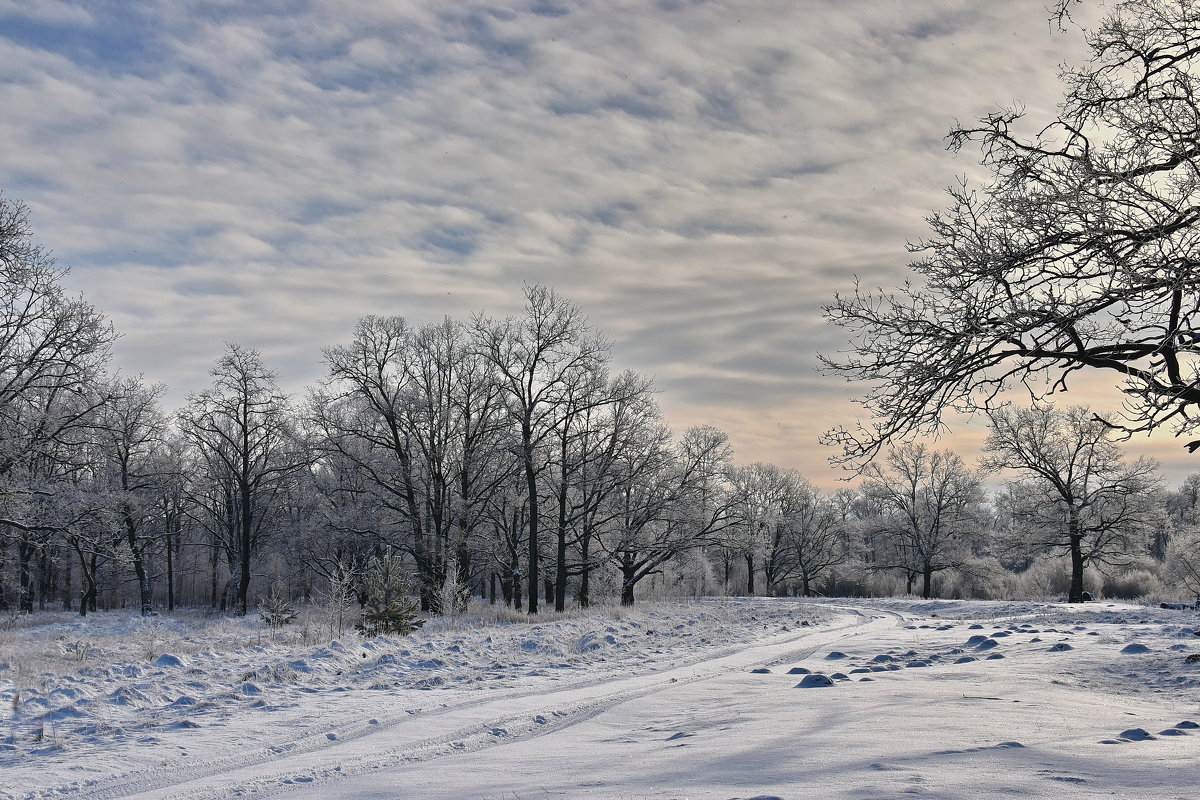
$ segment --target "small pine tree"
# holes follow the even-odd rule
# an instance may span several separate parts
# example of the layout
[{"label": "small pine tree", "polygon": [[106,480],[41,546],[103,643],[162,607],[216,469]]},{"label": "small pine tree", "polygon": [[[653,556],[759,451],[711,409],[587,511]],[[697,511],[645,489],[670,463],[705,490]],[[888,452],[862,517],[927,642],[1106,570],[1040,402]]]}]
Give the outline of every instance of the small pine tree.
[{"label": "small pine tree", "polygon": [[275,584],[267,598],[259,598],[259,613],[264,622],[272,629],[278,629],[295,621],[298,616],[298,612],[295,606],[286,598],[279,585]]},{"label": "small pine tree", "polygon": [[409,594],[411,585],[403,574],[401,560],[389,552],[373,560],[364,582],[365,596],[362,612],[362,620],[356,627],[365,636],[372,637],[383,635],[409,635],[425,623],[419,616],[420,606]]}]

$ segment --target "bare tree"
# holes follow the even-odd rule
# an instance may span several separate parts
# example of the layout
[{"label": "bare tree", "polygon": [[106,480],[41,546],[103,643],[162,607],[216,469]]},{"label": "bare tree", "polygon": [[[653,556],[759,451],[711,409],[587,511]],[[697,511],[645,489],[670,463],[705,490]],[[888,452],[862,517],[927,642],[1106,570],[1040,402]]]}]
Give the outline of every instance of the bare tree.
[{"label": "bare tree", "polygon": [[814,582],[829,570],[846,562],[849,556],[847,549],[847,526],[843,524],[841,511],[831,499],[822,496],[819,491],[799,475],[795,475],[784,513],[780,522],[780,537],[783,543],[781,562],[782,568],[775,577],[774,584],[798,578],[803,596],[812,596]]},{"label": "bare tree", "polygon": [[1011,496],[1024,499],[1016,513],[1035,548],[1065,551],[1071,555],[1070,603],[1083,601],[1084,568],[1088,563],[1117,564],[1132,552],[1144,551],[1152,520],[1158,518],[1153,500],[1159,481],[1156,462],[1143,457],[1128,463],[1112,439],[1113,431],[1084,407],[1073,407],[1062,411],[1037,407],[1029,409],[1000,409],[992,413],[992,430],[984,446],[989,455],[983,465],[989,469],[1011,468],[1022,473]]},{"label": "bare tree", "polygon": [[862,465],[888,441],[938,428],[947,409],[970,411],[994,407],[1003,390],[1016,385],[1038,398],[1067,388],[1070,377],[1080,370],[1102,370],[1120,382],[1127,399],[1123,412],[1105,413],[1105,422],[1128,433],[1173,425],[1178,436],[1193,433],[1200,424],[1200,333],[1200,277],[1194,248],[1200,215],[1200,143],[1200,83],[1195,72],[1200,53],[1200,6],[1177,0],[1127,0],[1115,4],[1105,22],[1085,36],[1092,55],[1083,66],[1062,71],[1065,95],[1057,118],[1032,125],[1033,135],[1023,135],[1023,110],[1001,110],[949,133],[951,150],[977,143],[993,178],[983,187],[951,187],[949,208],[930,217],[931,237],[913,246],[915,280],[890,293],[855,290],[826,308],[828,318],[852,331],[856,339],[848,356],[823,358],[827,367],[849,379],[873,382],[863,401],[875,420],[870,426],[829,431],[824,441],[842,448],[841,461]]},{"label": "bare tree", "polygon": [[474,324],[479,350],[492,365],[506,397],[510,418],[516,433],[528,505],[527,569],[528,613],[538,612],[538,583],[541,576],[539,527],[542,513],[540,502],[544,482],[543,473],[548,462],[543,450],[550,442],[568,410],[567,399],[584,376],[602,369],[607,361],[608,344],[594,334],[586,318],[577,305],[544,286],[534,285],[526,288],[525,316],[498,321],[478,316]]},{"label": "bare tree", "polygon": [[[476,351],[463,326],[450,320],[413,331],[401,317],[365,317],[359,321],[352,344],[326,349],[330,381],[311,399],[309,416],[320,434],[319,448],[352,466],[357,475],[348,476],[350,484],[360,484],[378,505],[381,516],[374,524],[378,538],[410,555],[417,566],[423,609],[437,611],[449,561],[464,580],[472,575],[471,554],[481,533],[488,496],[506,481],[511,461],[505,449],[509,444],[507,408],[489,362]],[[404,534],[395,542],[390,530],[399,527]]]},{"label": "bare tree", "polygon": [[886,469],[875,462],[867,465],[865,490],[872,494],[887,516],[883,531],[893,545],[891,553],[897,559],[875,564],[876,568],[897,568],[905,571],[910,581],[918,574],[922,579],[921,597],[932,597],[932,577],[934,573],[959,566],[967,559],[966,539],[974,529],[973,510],[981,498],[979,476],[967,468],[960,457],[948,450],[930,451],[920,443],[892,448],[885,457]]},{"label": "bare tree", "polygon": [[603,539],[603,545],[621,573],[621,604],[634,605],[636,585],[645,578],[661,572],[664,565],[689,551],[718,543],[726,530],[738,522],[742,500],[730,480],[732,454],[727,435],[715,428],[699,426],[687,430],[675,448],[670,448],[666,429],[661,428],[643,441],[642,445],[629,453],[627,478],[610,499],[614,509],[610,534]]},{"label": "bare tree", "polygon": [[274,502],[297,472],[305,466],[309,459],[294,430],[287,398],[278,389],[275,374],[265,368],[257,351],[231,343],[211,371],[215,383],[208,390],[191,396],[187,407],[180,415],[180,426],[185,437],[202,458],[200,462],[223,489],[227,502],[213,510],[232,523],[231,580],[236,614],[246,614],[253,559],[273,525]]},{"label": "bare tree", "polygon": [[52,500],[58,492],[74,493],[86,431],[95,410],[107,401],[105,394],[94,389],[107,362],[115,333],[101,314],[83,300],[68,298],[61,284],[67,270],[57,267],[48,253],[33,240],[26,206],[0,194],[0,533],[16,540],[20,590],[19,607],[32,610],[32,566],[34,557],[76,517],[65,510],[78,504]]},{"label": "bare tree", "polygon": [[146,562],[148,550],[165,535],[162,495],[169,491],[173,467],[166,452],[167,423],[158,402],[165,389],[162,385],[146,386],[139,379],[125,378],[115,381],[108,391],[112,399],[101,409],[95,424],[100,488],[108,494],[110,504],[129,552],[137,581],[141,615],[148,615],[152,609],[152,589]]}]

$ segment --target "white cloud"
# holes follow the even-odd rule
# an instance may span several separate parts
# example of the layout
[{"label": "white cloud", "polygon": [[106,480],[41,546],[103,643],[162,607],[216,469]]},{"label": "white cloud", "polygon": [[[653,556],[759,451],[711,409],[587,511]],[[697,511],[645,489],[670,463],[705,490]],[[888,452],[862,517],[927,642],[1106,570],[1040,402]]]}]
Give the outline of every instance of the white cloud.
[{"label": "white cloud", "polygon": [[[421,321],[486,309],[499,315],[517,310],[522,281],[545,281],[577,299],[614,340],[619,363],[656,375],[667,406],[696,423],[690,407],[728,421],[735,441],[755,442],[743,458],[760,460],[769,440],[779,461],[812,468],[823,456],[809,428],[775,418],[792,413],[813,417],[846,392],[840,381],[815,378],[813,350],[837,348],[840,334],[821,323],[817,309],[856,272],[868,283],[892,284],[903,273],[905,240],[921,235],[923,214],[942,203],[941,187],[972,167],[970,158],[948,159],[940,141],[950,123],[1022,97],[1039,114],[1057,99],[1053,65],[1078,47],[1048,32],[1042,0],[983,5],[966,0],[932,4],[809,2],[572,2],[564,15],[515,0],[509,3],[369,3],[132,5],[120,9],[147,32],[143,51],[110,63],[55,45],[52,26],[38,39],[0,40],[0,61],[13,66],[0,81],[0,187],[32,204],[37,235],[74,267],[72,279],[126,331],[117,353],[125,367],[171,383],[173,399],[204,386],[207,366],[228,339],[259,346],[295,389],[316,377],[321,347],[345,338],[361,313],[400,313]],[[40,18],[50,26],[87,13],[83,4],[43,3]]]}]

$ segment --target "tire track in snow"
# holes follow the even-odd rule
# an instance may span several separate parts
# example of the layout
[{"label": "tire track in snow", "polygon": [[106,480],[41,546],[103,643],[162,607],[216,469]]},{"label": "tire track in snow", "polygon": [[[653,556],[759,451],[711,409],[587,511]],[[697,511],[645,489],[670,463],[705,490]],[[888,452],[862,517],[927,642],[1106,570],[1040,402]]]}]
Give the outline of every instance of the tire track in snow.
[{"label": "tire track in snow", "polygon": [[[521,742],[578,724],[622,703],[681,686],[760,665],[807,657],[823,647],[903,622],[904,616],[896,612],[830,606],[850,619],[830,625],[804,629],[769,642],[728,648],[690,664],[644,675],[588,680],[551,691],[535,690],[500,697],[488,696],[431,712],[376,714],[374,724],[363,722],[326,728],[325,732],[269,744],[259,749],[172,767],[168,770],[147,769],[77,787],[64,787],[28,796],[29,800],[48,796],[86,800],[129,798],[133,800],[190,800],[271,796],[299,786],[314,786],[396,765],[424,761],[490,747]],[[609,687],[598,696],[596,687]]]}]

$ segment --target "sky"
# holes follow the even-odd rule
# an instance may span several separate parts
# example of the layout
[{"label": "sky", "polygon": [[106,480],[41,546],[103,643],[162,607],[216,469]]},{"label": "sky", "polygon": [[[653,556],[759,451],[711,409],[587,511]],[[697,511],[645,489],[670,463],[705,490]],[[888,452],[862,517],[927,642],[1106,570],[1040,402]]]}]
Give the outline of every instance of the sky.
[{"label": "sky", "polygon": [[[828,465],[818,434],[858,417],[854,385],[818,372],[816,354],[846,347],[844,332],[824,322],[819,309],[858,277],[868,288],[896,286],[906,275],[906,242],[922,237],[925,215],[945,204],[944,188],[963,175],[981,177],[974,153],[948,154],[943,137],[953,123],[1021,102],[1032,119],[1048,119],[1059,97],[1057,66],[1084,53],[1079,32],[1050,26],[1044,1],[756,0],[513,0],[442,2],[299,0],[172,2],[0,0],[0,191],[30,206],[35,237],[72,270],[66,283],[105,312],[123,334],[114,351],[118,368],[169,385],[168,407],[208,385],[208,369],[230,341],[259,349],[285,389],[298,395],[322,376],[321,348],[348,341],[355,321],[364,314],[398,314],[418,324],[483,312],[499,317],[520,312],[524,283],[544,283],[577,302],[612,343],[612,365],[652,376],[671,425],[713,424],[730,434],[738,462],[766,461],[798,469],[819,486],[834,487],[844,475]],[[1175,442],[1134,442],[1130,451],[1157,454],[1175,481],[1195,468]],[[975,458],[983,427],[958,421],[943,444]],[[1075,15],[1085,24],[1099,14],[1094,2]]]}]

